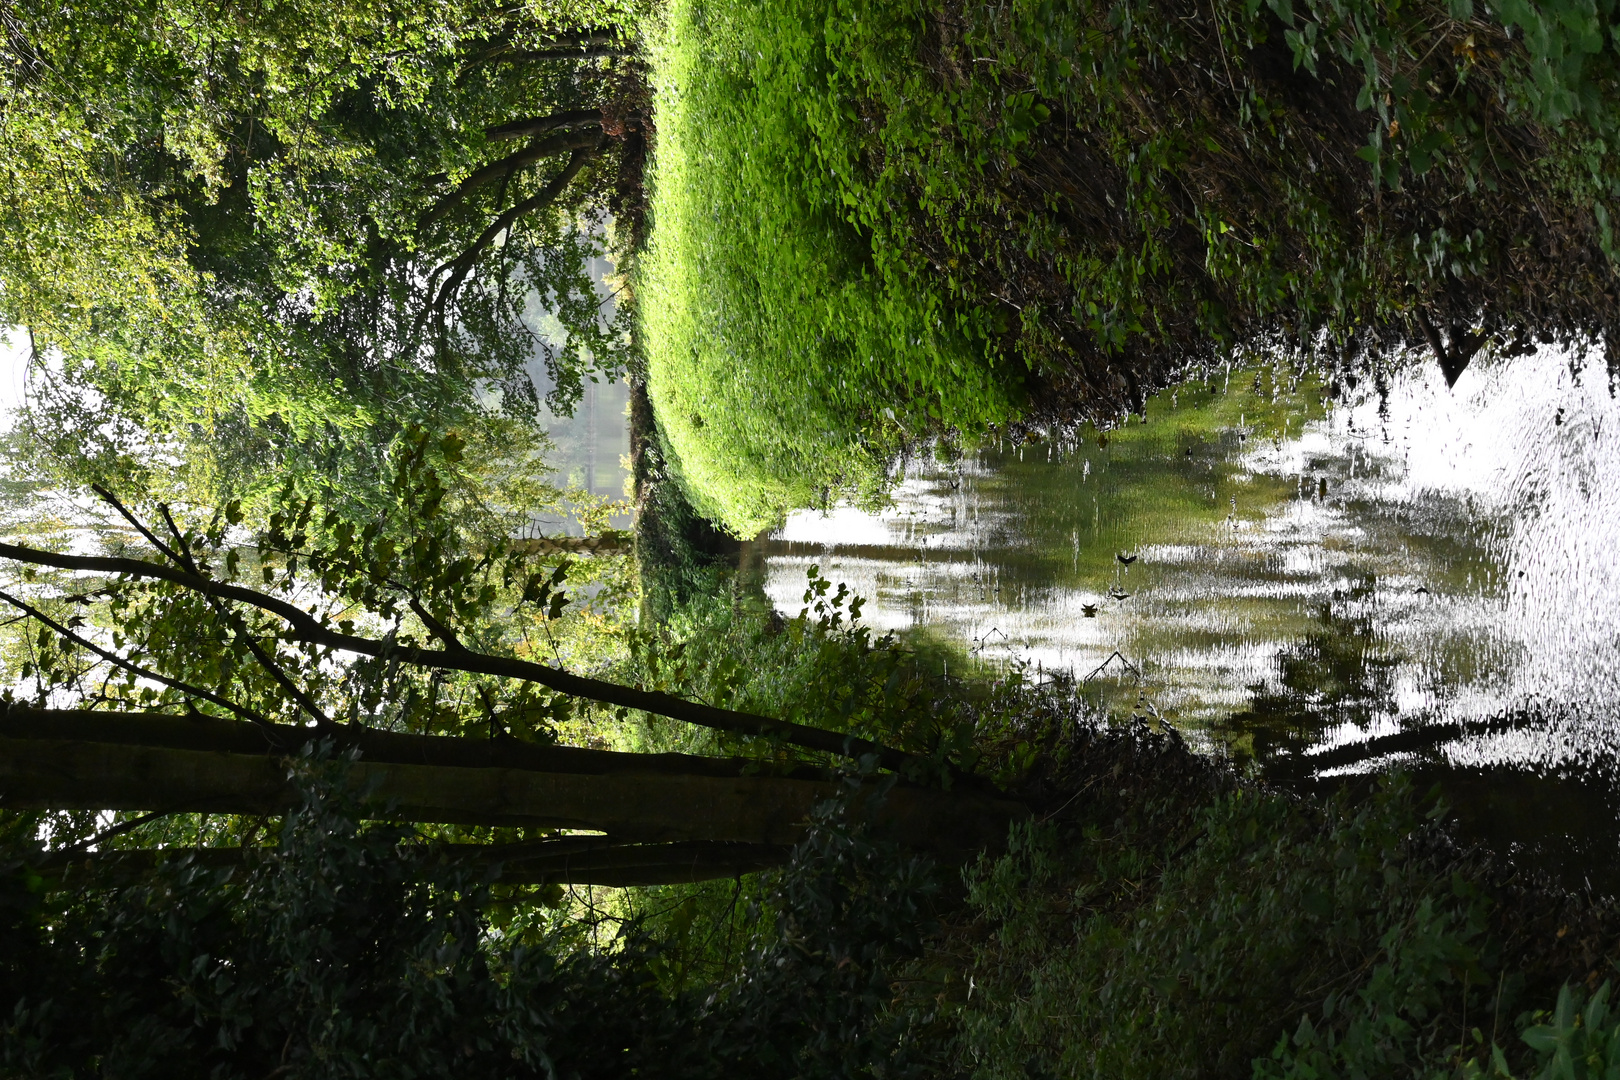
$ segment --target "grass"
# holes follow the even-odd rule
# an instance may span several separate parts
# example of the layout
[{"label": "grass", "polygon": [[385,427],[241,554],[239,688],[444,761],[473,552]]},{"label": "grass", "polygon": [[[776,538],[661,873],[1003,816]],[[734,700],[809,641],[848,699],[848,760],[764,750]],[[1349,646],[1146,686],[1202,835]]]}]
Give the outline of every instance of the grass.
[{"label": "grass", "polygon": [[996,365],[981,312],[956,309],[918,274],[884,259],[871,230],[851,222],[831,172],[860,149],[840,109],[840,82],[827,37],[815,30],[815,5],[714,4],[701,0],[675,0],[654,50],[659,146],[652,170],[652,230],[639,293],[650,390],[672,461],[701,511],[743,536],[774,524],[783,509],[881,490],[887,460],[900,441],[941,424],[973,429],[1016,416],[1017,387]]}]

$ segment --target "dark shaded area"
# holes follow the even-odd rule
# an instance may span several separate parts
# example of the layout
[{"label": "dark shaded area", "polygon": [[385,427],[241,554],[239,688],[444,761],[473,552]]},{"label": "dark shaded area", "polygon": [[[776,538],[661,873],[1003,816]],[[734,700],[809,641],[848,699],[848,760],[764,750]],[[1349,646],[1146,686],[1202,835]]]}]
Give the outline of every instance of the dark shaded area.
[{"label": "dark shaded area", "polygon": [[[1007,103],[1017,91],[1031,98],[984,117],[986,125],[1034,127],[1018,150],[993,170],[989,210],[975,215],[985,246],[969,258],[926,211],[913,208],[910,235],[935,268],[968,277],[963,296],[1005,316],[1003,347],[1027,363],[1032,420],[1120,417],[1191,367],[1224,361],[1235,350],[1281,346],[1315,351],[1316,332],[1332,326],[1336,337],[1317,359],[1344,374],[1397,347],[1430,348],[1452,383],[1487,340],[1516,352],[1535,340],[1614,336],[1620,291],[1602,244],[1607,231],[1585,198],[1565,196],[1559,186],[1559,135],[1495,92],[1523,61],[1520,45],[1499,24],[1483,17],[1457,21],[1438,11],[1391,20],[1392,42],[1375,111],[1364,98],[1362,71],[1335,56],[1328,26],[1312,73],[1283,36],[1314,25],[1315,8],[1286,24],[1265,7],[1254,20],[1211,4],[1180,0],[1159,5],[1043,6],[1037,16],[946,3],[935,15],[916,58],[943,92],[971,95],[992,57]],[[1235,269],[1236,256],[1211,244],[1211,222],[1220,236],[1244,237],[1252,270]],[[1377,167],[1367,159],[1370,142],[1387,147]]]},{"label": "dark shaded area", "polygon": [[631,378],[631,456],[636,495],[636,552],[642,580],[645,612],[659,623],[694,596],[710,594],[719,588],[717,571],[735,566],[744,545],[697,512],[691,504],[678,478],[670,476],[652,407],[643,379]]},{"label": "dark shaded area", "polygon": [[[1269,782],[1321,794],[1344,788],[1366,797],[1390,767],[1408,774],[1421,790],[1432,790],[1450,807],[1460,837],[1493,850],[1508,865],[1532,875],[1543,875],[1572,892],[1620,896],[1620,790],[1608,768],[1576,762],[1552,767],[1531,764],[1457,765],[1447,760],[1447,750],[1508,733],[1594,724],[1580,709],[1544,707],[1507,711],[1458,724],[1421,716],[1402,718],[1403,731],[1316,750],[1327,731],[1349,723],[1364,729],[1400,716],[1394,697],[1394,675],[1401,661],[1378,650],[1370,618],[1336,615],[1330,606],[1322,612],[1323,629],[1276,655],[1277,683],[1251,686],[1251,705],[1222,724],[1222,736],[1236,742],[1235,761],[1256,764]],[[1324,777],[1322,773],[1348,769],[1351,774]]]},{"label": "dark shaded area", "polygon": [[1348,723],[1364,729],[1398,712],[1394,697],[1396,672],[1401,661],[1380,647],[1371,613],[1354,614],[1351,605],[1372,595],[1376,584],[1369,579],[1346,591],[1336,591],[1335,599],[1323,605],[1317,616],[1321,628],[1277,653],[1274,659],[1277,681],[1250,685],[1251,706],[1227,718],[1219,727],[1239,763],[1262,762],[1269,769],[1295,760],[1319,742],[1326,730]]}]

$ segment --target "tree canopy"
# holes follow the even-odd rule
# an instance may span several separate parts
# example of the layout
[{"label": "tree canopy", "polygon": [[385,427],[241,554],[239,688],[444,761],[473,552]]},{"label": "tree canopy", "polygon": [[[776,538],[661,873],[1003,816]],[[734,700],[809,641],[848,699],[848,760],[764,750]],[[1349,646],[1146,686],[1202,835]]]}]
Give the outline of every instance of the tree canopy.
[{"label": "tree canopy", "polygon": [[[586,378],[616,375],[624,363],[626,309],[612,304],[598,261],[610,248],[622,170],[639,168],[642,120],[625,11],[610,4],[489,9],[486,5],[291,4],[222,9],[210,4],[153,2],[83,8],[52,3],[8,6],[0,121],[6,225],[0,247],[0,318],[27,328],[37,355],[36,399],[50,419],[34,428],[79,475],[115,479],[154,465],[154,451],[175,450],[199,496],[265,491],[267,471],[373,473],[391,436],[412,421],[445,430],[533,419],[538,400],[527,369],[537,353],[545,360],[555,410],[570,411]],[[554,311],[559,327],[526,323],[526,304]]]}]

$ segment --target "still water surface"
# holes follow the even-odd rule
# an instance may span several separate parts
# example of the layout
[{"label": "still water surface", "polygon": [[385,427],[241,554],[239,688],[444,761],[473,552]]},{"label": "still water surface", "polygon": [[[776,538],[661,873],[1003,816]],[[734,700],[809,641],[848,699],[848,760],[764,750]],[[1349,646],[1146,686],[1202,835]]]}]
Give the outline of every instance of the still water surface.
[{"label": "still water surface", "polygon": [[980,450],[956,461],[914,460],[885,511],[800,512],[760,545],[766,591],[781,610],[796,614],[810,565],[868,597],[867,621],[883,629],[924,629],[951,638],[977,660],[1073,674],[1093,699],[1116,715],[1157,715],[1203,746],[1281,777],[1321,778],[1404,766],[1425,781],[1439,779],[1467,825],[1574,881],[1615,886],[1620,748],[1620,410],[1606,366],[1548,350],[1531,357],[1475,364],[1450,390],[1432,364],[1330,404],[1318,385],[1248,370],[1160,395],[1127,427],[1099,438]]}]

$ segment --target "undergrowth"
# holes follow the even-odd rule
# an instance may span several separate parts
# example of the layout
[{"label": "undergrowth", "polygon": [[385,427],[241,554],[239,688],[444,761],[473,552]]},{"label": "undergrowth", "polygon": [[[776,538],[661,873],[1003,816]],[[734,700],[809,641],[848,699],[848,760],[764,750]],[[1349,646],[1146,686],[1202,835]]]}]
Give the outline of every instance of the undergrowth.
[{"label": "undergrowth", "polygon": [[1611,974],[1620,914],[1611,900],[1592,904],[1515,874],[1484,851],[1457,845],[1432,792],[1422,799],[1396,774],[1367,797],[1300,798],[1255,786],[1189,751],[1173,732],[1084,726],[1043,743],[1034,791],[1046,812],[1014,829],[1005,852],[984,856],[963,874],[968,904],[914,971],[915,987],[955,1002],[952,1067],[973,1077],[1197,1077],[1312,1078],[1546,1075],[1554,1038],[1537,1026],[1566,978],[1575,980],[1554,1023],[1568,1038],[1572,1011]]},{"label": "undergrowth", "polygon": [[[740,592],[689,613],[656,650],[666,684],[754,709],[800,705],[794,718],[927,747],[945,732],[974,749],[976,767],[1033,805],[1035,818],[1014,828],[1006,847],[962,868],[936,867],[916,911],[930,932],[888,956],[878,981],[889,988],[854,1038],[868,1049],[824,1075],[976,1077],[1252,1077],[1257,1080],[1355,1077],[1602,1076],[1619,1023],[1605,1011],[1620,935],[1620,910],[1612,901],[1573,896],[1457,839],[1436,792],[1418,793],[1400,775],[1318,799],[1260,786],[1192,750],[1169,729],[1109,725],[1061,682],[1033,683],[1016,671],[967,679],[945,674],[950,659],[862,629],[852,599],[813,574],[801,617],[782,621]],[[666,909],[684,893],[695,898],[679,919],[702,926],[709,910],[727,918],[726,955],[696,941],[683,969],[747,977],[750,899],[760,911],[763,893],[696,887],[658,892]],[[1592,1072],[1551,1072],[1564,1051],[1605,1063]]]},{"label": "undergrowth", "polygon": [[55,891],[29,870],[38,836],[17,814],[0,820],[0,1075],[413,1075],[726,1077],[1154,1077],[1350,1078],[1611,1077],[1620,1061],[1620,1020],[1607,1009],[1620,917],[1613,901],[1569,896],[1455,841],[1435,803],[1394,777],[1368,798],[1307,799],[1258,786],[1189,748],[1171,731],[1102,721],[1062,682],[947,676],[942,661],[855,625],[854,598],[814,576],[800,619],[781,621],[739,595],[703,609],[638,656],[670,686],[738,702],[810,701],[801,714],[921,746],[966,731],[977,757],[958,757],[1033,807],[1002,849],[954,867],[897,848],[831,799],[782,870],[743,882],[627,891],[612,934],[579,933],[555,910],[521,933],[477,879],[420,875],[431,848],[395,825],[363,826],[306,762],[307,797],[239,874],[205,869],[182,846],[135,885],[81,882]]}]

